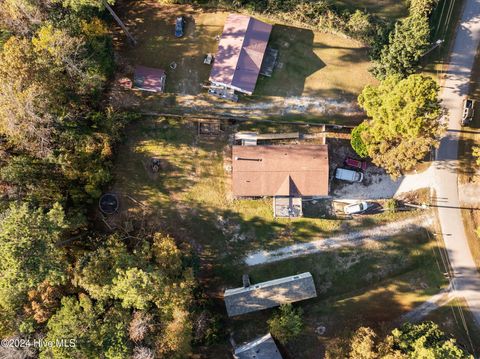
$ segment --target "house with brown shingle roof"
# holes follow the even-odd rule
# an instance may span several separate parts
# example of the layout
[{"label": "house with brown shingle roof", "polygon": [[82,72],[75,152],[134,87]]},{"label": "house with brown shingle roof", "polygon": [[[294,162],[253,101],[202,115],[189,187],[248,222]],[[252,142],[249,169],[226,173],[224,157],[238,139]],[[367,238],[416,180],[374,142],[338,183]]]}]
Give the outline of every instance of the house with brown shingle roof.
[{"label": "house with brown shingle roof", "polygon": [[247,94],[252,94],[255,88],[267,47],[268,42],[273,25],[268,24],[245,15],[235,14],[230,14],[227,18],[219,44],[217,53],[215,57],[209,80],[215,86],[226,88]]},{"label": "house with brown shingle roof", "polygon": [[270,146],[232,146],[232,192],[235,197],[259,197],[270,196],[274,198],[274,216],[289,217],[302,215],[302,197],[324,197],[329,195],[329,178],[328,145],[272,145]]}]

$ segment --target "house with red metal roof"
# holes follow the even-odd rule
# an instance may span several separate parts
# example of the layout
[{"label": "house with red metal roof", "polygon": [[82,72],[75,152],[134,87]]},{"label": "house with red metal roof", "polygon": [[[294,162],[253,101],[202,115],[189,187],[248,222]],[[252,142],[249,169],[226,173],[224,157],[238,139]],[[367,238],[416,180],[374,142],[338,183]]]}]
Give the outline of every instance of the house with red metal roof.
[{"label": "house with red metal roof", "polygon": [[267,48],[267,46],[272,29],[272,25],[268,24],[245,15],[235,14],[230,14],[227,18],[219,44],[217,53],[215,57],[209,80],[213,86],[232,90],[251,95],[253,93]]}]

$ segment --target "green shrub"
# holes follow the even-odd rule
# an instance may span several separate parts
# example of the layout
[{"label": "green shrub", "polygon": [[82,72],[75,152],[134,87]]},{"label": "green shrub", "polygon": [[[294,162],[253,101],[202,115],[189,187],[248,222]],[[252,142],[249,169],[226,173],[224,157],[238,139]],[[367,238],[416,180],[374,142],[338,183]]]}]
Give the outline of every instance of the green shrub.
[{"label": "green shrub", "polygon": [[396,199],[392,198],[390,199],[388,199],[385,204],[385,208],[389,211],[393,212],[394,213],[397,211],[398,207],[398,203]]},{"label": "green shrub", "polygon": [[363,123],[354,128],[351,134],[351,146],[360,157],[364,158],[368,156],[368,152],[367,147],[363,140],[362,139],[362,133],[367,130],[368,126],[368,122],[364,121]]},{"label": "green shrub", "polygon": [[270,332],[280,343],[285,344],[296,337],[300,334],[303,328],[302,316],[303,312],[301,308],[294,309],[291,304],[287,304],[280,306],[279,312],[277,312],[268,322]]}]

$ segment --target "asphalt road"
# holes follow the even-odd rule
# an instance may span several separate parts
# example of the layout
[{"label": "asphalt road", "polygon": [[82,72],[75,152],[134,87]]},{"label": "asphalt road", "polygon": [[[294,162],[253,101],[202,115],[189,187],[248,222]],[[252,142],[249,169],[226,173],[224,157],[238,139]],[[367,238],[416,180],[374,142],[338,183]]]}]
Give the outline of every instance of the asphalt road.
[{"label": "asphalt road", "polygon": [[436,203],[438,207],[439,218],[442,232],[451,265],[454,275],[453,286],[458,295],[465,298],[472,314],[480,327],[480,274],[477,270],[469,248],[461,214],[458,191],[458,171],[462,170],[458,160],[458,144],[463,97],[468,93],[469,81],[477,48],[480,41],[480,0],[465,0],[464,9],[454,42],[450,61],[441,95],[444,107],[448,110],[448,130],[437,151],[433,174],[433,185],[436,192]]}]

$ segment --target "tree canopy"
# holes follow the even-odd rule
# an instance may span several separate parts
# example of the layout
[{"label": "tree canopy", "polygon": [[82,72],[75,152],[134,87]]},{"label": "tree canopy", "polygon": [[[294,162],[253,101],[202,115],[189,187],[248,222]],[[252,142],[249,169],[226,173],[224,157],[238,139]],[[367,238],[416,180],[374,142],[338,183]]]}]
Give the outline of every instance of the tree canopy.
[{"label": "tree canopy", "polygon": [[[2,258],[0,262],[0,311],[8,313],[12,313],[19,309],[27,300],[27,292],[37,287],[43,282],[47,281],[53,285],[66,283],[67,278],[67,265],[62,251],[56,248],[56,243],[61,237],[62,233],[67,226],[62,208],[57,204],[47,213],[40,209],[34,210],[30,209],[26,203],[22,205],[13,205],[5,212],[0,220],[0,254]],[[14,315],[9,319],[14,320]]]},{"label": "tree canopy", "polygon": [[401,79],[396,76],[390,76],[381,82],[379,86],[368,86],[363,90],[358,99],[360,105],[371,119],[359,126],[352,135],[352,145],[360,156],[367,154],[372,158],[374,163],[384,168],[393,177],[397,177],[406,171],[411,170],[419,161],[423,159],[433,146],[438,146],[438,138],[444,129],[439,120],[441,113],[441,109],[438,97],[438,86],[432,78],[421,75],[412,75],[405,79]]},{"label": "tree canopy", "polygon": [[388,42],[384,45],[375,61],[375,65],[372,70],[373,74],[380,79],[384,79],[388,76],[394,75],[404,77],[414,73],[418,70],[419,61],[429,48],[431,42],[430,35],[430,24],[429,15],[438,0],[410,0],[409,16],[396,22],[393,30],[389,35]]},{"label": "tree canopy", "polygon": [[326,359],[332,359],[340,357],[350,359],[415,359],[419,358],[430,359],[450,358],[467,359],[474,359],[471,355],[466,352],[456,343],[455,339],[449,338],[439,329],[438,325],[432,322],[425,322],[417,324],[406,323],[399,328],[394,329],[390,334],[383,338],[379,338],[375,332],[370,328],[366,327],[360,327],[345,341],[336,344],[327,348]]}]

